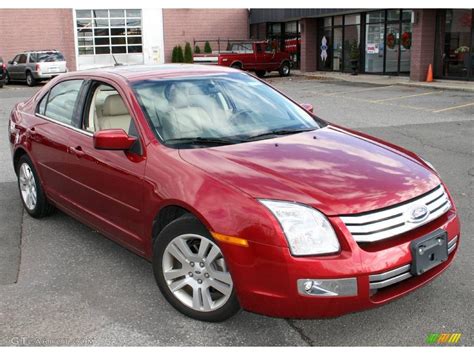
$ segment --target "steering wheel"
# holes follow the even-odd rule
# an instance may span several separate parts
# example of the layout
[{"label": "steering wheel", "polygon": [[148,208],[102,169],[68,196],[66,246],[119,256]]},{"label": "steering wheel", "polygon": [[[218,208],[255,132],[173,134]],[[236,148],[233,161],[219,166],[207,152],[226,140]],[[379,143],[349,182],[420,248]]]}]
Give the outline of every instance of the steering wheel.
[{"label": "steering wheel", "polygon": [[251,119],[251,117],[253,113],[253,111],[249,109],[241,109],[243,110],[239,110],[233,113],[231,117],[229,118],[232,123],[236,124],[240,124],[245,121]]}]

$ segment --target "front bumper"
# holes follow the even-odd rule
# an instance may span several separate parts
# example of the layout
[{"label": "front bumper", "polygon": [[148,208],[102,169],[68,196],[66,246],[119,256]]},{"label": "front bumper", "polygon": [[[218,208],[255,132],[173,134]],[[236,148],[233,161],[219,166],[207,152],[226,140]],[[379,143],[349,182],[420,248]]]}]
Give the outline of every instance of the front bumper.
[{"label": "front bumper", "polygon": [[[451,209],[443,216],[421,227],[389,240],[368,245],[358,244],[351,238],[340,236],[342,251],[339,255],[312,257],[295,257],[290,254],[289,249],[249,242],[249,249],[226,245],[222,247],[227,260],[241,305],[246,310],[271,316],[294,318],[309,318],[332,317],[376,307],[396,299],[424,285],[444,271],[452,262],[459,246],[460,238],[460,230],[459,219],[455,210]],[[439,229],[445,229],[451,248],[448,260],[419,276],[406,275],[406,270],[412,259],[410,248],[410,241]],[[313,279],[349,279],[356,278],[357,292],[354,296],[304,295],[298,288],[298,280]],[[350,235],[342,222],[334,217],[331,221],[346,235]]]}]

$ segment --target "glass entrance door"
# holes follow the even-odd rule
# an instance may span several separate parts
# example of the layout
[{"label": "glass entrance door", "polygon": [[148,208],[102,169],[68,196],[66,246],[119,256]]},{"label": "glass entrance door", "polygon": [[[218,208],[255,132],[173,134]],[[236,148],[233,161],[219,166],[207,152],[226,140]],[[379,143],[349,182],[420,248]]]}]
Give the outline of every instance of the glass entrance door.
[{"label": "glass entrance door", "polygon": [[400,25],[399,23],[395,23],[391,24],[387,24],[386,37],[386,62],[385,73],[394,73],[398,72],[399,52],[399,45],[400,33],[399,29]]},{"label": "glass entrance door", "polygon": [[333,71],[340,71],[342,70],[342,66],[343,44],[343,32],[342,27],[335,27],[334,29],[333,46]]}]

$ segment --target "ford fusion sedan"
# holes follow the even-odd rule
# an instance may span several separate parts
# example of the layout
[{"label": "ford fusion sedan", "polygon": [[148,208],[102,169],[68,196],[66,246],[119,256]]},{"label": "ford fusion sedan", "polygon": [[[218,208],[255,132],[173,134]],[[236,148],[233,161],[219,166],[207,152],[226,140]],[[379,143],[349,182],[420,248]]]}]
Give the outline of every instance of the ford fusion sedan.
[{"label": "ford fusion sedan", "polygon": [[205,321],[223,321],[242,309],[271,316],[306,318],[336,316],[382,305],[420,287],[442,273],[452,262],[460,242],[459,219],[453,200],[441,178],[431,165],[413,153],[389,143],[324,121],[313,114],[310,105],[300,105],[264,82],[246,73],[229,68],[186,65],[134,66],[70,73],[54,79],[29,100],[16,105],[11,114],[9,125],[9,137],[20,194],[26,211],[35,218],[44,217],[58,208],[151,262],[158,287],[171,305],[188,316]]}]

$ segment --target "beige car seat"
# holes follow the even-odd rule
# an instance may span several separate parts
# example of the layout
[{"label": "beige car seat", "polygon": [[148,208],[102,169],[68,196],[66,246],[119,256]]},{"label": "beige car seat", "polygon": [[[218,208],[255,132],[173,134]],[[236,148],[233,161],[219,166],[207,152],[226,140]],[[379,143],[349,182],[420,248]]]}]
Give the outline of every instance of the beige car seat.
[{"label": "beige car seat", "polygon": [[131,122],[131,117],[128,110],[119,94],[115,94],[113,95],[109,95],[105,100],[102,107],[102,114],[98,118],[99,130],[107,129],[117,129],[122,128],[128,135],[129,131]]}]

